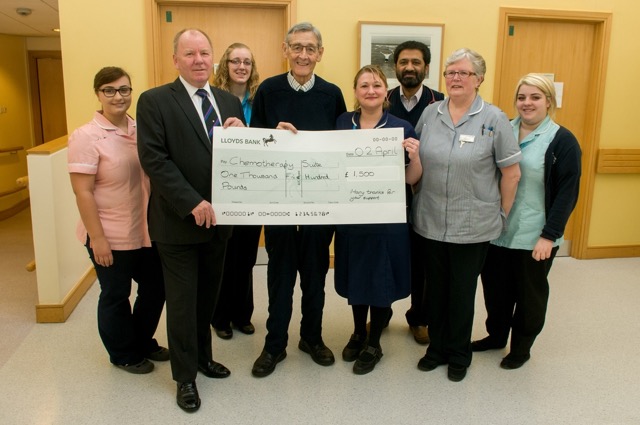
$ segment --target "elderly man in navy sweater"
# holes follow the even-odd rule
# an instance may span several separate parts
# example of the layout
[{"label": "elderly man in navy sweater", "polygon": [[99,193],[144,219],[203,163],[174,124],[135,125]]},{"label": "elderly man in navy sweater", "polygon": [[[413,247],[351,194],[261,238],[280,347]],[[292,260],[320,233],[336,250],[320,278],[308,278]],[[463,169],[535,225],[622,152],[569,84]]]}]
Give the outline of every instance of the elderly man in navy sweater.
[{"label": "elderly man in navy sweater", "polygon": [[[264,349],[253,365],[252,374],[257,377],[265,377],[273,372],[277,364],[285,358],[288,339],[288,329],[292,313],[292,300],[297,273],[300,273],[302,296],[301,304],[302,316],[300,331],[299,349],[309,354],[316,363],[325,366],[333,364],[335,360],[332,351],[322,341],[322,321],[325,279],[329,266],[329,248],[334,232],[333,226],[319,225],[265,225],[265,245],[269,257],[267,277],[269,301],[269,315]],[[314,74],[315,64],[321,60],[324,51],[321,34],[311,23],[295,24],[288,32],[282,47],[284,56],[289,62],[290,72],[269,78],[262,82],[254,98],[251,127],[285,129],[295,132],[299,130],[312,131],[335,129],[336,118],[347,110],[340,88]]]}]

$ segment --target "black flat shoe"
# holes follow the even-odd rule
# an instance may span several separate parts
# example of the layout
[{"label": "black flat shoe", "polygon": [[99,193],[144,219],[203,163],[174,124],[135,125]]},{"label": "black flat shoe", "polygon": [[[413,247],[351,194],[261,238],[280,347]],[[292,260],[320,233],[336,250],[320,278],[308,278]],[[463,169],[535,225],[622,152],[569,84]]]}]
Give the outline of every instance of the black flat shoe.
[{"label": "black flat shoe", "polygon": [[133,364],[127,364],[121,365],[115,364],[115,366],[128,372],[134,374],[146,374],[151,372],[154,368],[154,364],[145,358],[141,361],[137,363]]},{"label": "black flat shoe", "polygon": [[367,345],[366,337],[356,334],[352,334],[348,343],[344,348],[342,352],[342,357],[344,361],[349,362],[355,361],[357,359],[361,352]]},{"label": "black flat shoe", "polygon": [[383,354],[380,348],[370,347],[372,346],[367,346],[360,354],[355,362],[353,367],[353,371],[355,374],[362,375],[366,374],[372,371],[380,360]]},{"label": "black flat shoe", "polygon": [[227,340],[232,338],[233,336],[233,332],[231,328],[223,329],[214,328],[216,334],[219,338]]},{"label": "black flat shoe", "polygon": [[159,346],[157,350],[146,355],[146,358],[153,361],[166,361],[170,360],[170,353],[168,349],[164,347]]},{"label": "black flat shoe", "polygon": [[449,380],[454,382],[458,382],[462,381],[465,377],[467,372],[467,367],[465,366],[454,364],[449,364],[448,371],[448,378]]},{"label": "black flat shoe", "polygon": [[177,394],[176,398],[178,406],[185,411],[189,413],[192,413],[198,410],[201,404],[201,402],[195,382],[189,382],[185,383],[177,383]]},{"label": "black flat shoe", "polygon": [[432,359],[427,357],[427,355],[425,355],[425,356],[421,358],[418,364],[418,369],[422,370],[423,371],[431,371],[437,368],[437,367],[442,364]]},{"label": "black flat shoe", "polygon": [[198,370],[206,376],[210,378],[225,378],[230,376],[230,370],[223,365],[212,360],[203,366],[201,365],[198,366]]},{"label": "black flat shoe", "polygon": [[272,355],[265,350],[263,350],[261,354],[258,358],[254,363],[252,370],[252,374],[256,377],[265,377],[269,375],[274,371],[277,364],[286,358],[287,355],[286,350],[281,352],[277,355]]},{"label": "black flat shoe", "polygon": [[334,355],[328,347],[322,342],[319,343],[313,346],[301,339],[298,346],[300,350],[309,354],[316,363],[323,366],[327,366],[332,365],[335,361]]},{"label": "black flat shoe", "polygon": [[481,352],[491,350],[501,349],[506,346],[506,342],[502,344],[494,340],[490,337],[485,337],[483,339],[471,342],[471,348],[473,352]]},{"label": "black flat shoe", "polygon": [[522,355],[515,355],[511,353],[504,357],[499,366],[504,369],[510,370],[519,368],[530,359],[530,354]]}]

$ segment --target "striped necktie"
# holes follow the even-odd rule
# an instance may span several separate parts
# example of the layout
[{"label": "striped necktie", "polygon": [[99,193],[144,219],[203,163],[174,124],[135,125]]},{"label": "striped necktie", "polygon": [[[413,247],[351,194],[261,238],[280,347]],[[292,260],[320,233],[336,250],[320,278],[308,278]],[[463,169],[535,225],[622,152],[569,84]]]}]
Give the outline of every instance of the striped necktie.
[{"label": "striped necktie", "polygon": [[203,89],[197,89],[196,94],[202,98],[202,109],[204,120],[208,135],[210,141],[212,141],[213,131],[214,124],[217,119],[217,116],[211,103],[208,97],[207,91]]}]

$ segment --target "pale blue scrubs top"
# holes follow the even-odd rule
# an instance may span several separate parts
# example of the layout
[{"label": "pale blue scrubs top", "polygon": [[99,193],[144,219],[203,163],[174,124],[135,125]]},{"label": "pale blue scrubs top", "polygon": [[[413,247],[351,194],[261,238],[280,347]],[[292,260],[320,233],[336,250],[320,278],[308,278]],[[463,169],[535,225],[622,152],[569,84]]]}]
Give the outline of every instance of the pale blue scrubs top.
[{"label": "pale blue scrubs top", "polygon": [[[520,146],[522,153],[522,160],[520,164],[521,175],[514,204],[507,221],[507,229],[499,238],[492,242],[495,245],[512,249],[533,250],[540,236],[545,223],[545,195],[544,180],[545,154],[559,127],[548,115],[537,127],[520,142]],[[514,136],[518,138],[521,118],[519,117],[511,122]],[[559,246],[563,241],[562,237],[555,241],[554,246]]]}]

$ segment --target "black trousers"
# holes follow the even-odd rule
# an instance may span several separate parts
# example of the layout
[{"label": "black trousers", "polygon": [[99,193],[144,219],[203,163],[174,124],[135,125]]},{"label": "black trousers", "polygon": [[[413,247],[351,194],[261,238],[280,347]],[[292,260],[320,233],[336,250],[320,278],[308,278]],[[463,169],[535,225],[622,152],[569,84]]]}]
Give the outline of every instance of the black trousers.
[{"label": "black trousers", "polygon": [[293,293],[298,271],[299,272],[302,295],[301,304],[302,316],[300,328],[300,337],[312,345],[322,342],[322,317],[325,298],[324,285],[329,266],[329,247],[335,230],[334,226],[315,225],[295,226],[272,226],[265,226],[265,245],[269,257],[267,277],[269,300],[267,327],[267,335],[265,341],[265,350],[274,355],[281,352],[286,348],[288,340],[288,330],[292,313]]},{"label": "black trousers", "polygon": [[[114,261],[110,267],[104,267],[96,263],[88,237],[86,247],[95,268],[101,289],[97,309],[97,317],[99,334],[112,362],[119,365],[134,364],[143,360],[148,353],[158,350],[158,342],[153,338],[163,309],[165,297],[162,269],[157,251],[155,247],[121,251],[112,251]],[[137,296],[132,309],[130,302],[132,279],[137,283]]]},{"label": "black trousers", "polygon": [[219,297],[211,323],[215,329],[229,329],[232,322],[239,327],[250,323],[254,308],[253,295],[253,268],[256,262],[259,240],[262,226],[239,226],[234,226],[233,233],[227,244],[223,275]]},{"label": "black trousers", "polygon": [[478,277],[484,262],[489,242],[461,244],[442,242],[429,239],[422,239],[427,253],[426,259],[427,299],[429,331],[431,341],[426,353],[428,358],[442,364],[448,363],[467,367],[471,364],[472,355],[470,342],[473,323],[475,298]]},{"label": "black trousers", "polygon": [[516,355],[528,355],[536,338],[544,327],[549,295],[549,286],[547,277],[559,247],[553,248],[550,258],[542,261],[537,261],[532,258],[532,251],[506,248],[491,245],[481,275],[485,304],[487,311],[486,327],[490,338],[498,344],[506,345],[510,330],[511,334],[510,352]]},{"label": "black trousers", "polygon": [[212,359],[212,352],[210,324],[219,293],[226,246],[226,239],[215,238],[203,243],[182,245],[162,243],[157,243],[158,249],[162,262],[165,281],[167,329],[173,379],[178,382],[190,382],[196,379],[198,365],[204,365]]}]

